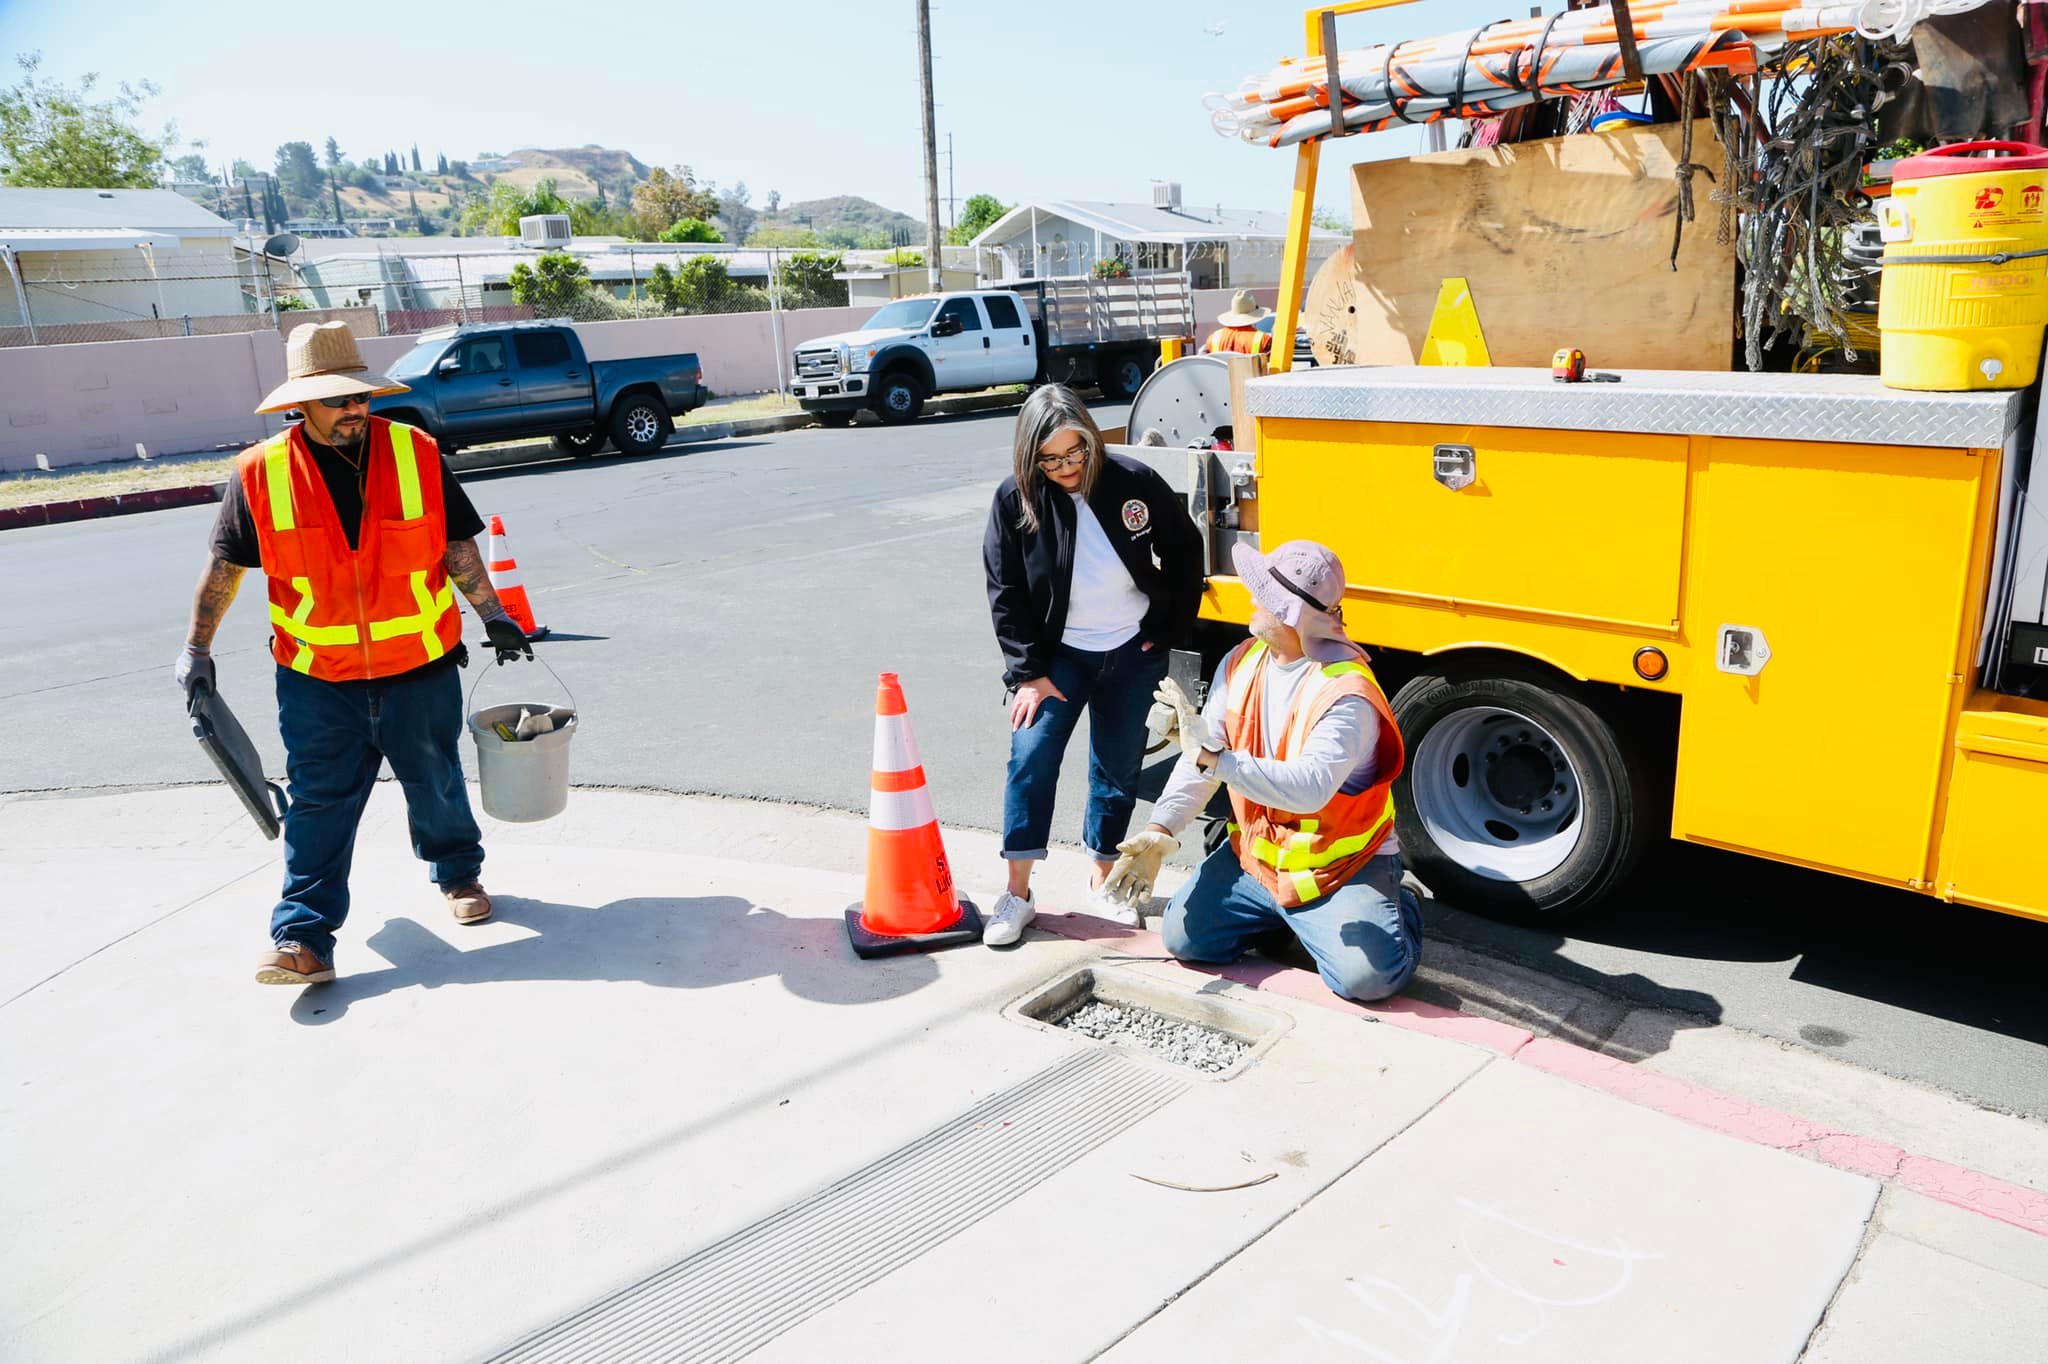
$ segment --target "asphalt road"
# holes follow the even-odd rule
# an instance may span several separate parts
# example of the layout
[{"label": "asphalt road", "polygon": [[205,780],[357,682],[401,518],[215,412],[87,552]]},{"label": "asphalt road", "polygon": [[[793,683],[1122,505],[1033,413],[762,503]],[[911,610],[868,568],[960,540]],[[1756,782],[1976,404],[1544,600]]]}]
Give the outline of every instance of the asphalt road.
[{"label": "asphalt road", "polygon": [[[927,419],[904,431],[863,428],[674,447],[654,457],[529,466],[464,477],[481,512],[503,515],[537,611],[555,633],[542,647],[582,710],[572,773],[578,783],[737,795],[864,811],[876,673],[900,673],[941,818],[949,824],[996,828],[1007,743],[999,660],[988,624],[977,550],[991,489],[1007,470],[1010,413]],[[1448,909],[1432,915],[1430,931],[1640,1003],[1683,1010],[1946,1089],[1998,1110],[2048,1117],[2048,992],[2041,988],[2048,927],[1707,850],[1675,846],[1637,876],[1608,915],[1565,934],[1510,928]],[[169,679],[214,509],[193,508],[1,534],[0,698],[9,722],[0,751],[0,792],[192,782],[210,778]],[[249,582],[216,641],[222,687],[279,773],[261,585]],[[554,684],[539,667],[469,670],[479,701],[549,700]],[[1077,840],[1086,762],[1080,734],[1068,760],[1055,839]],[[999,867],[961,866],[963,885],[992,895]]]}]

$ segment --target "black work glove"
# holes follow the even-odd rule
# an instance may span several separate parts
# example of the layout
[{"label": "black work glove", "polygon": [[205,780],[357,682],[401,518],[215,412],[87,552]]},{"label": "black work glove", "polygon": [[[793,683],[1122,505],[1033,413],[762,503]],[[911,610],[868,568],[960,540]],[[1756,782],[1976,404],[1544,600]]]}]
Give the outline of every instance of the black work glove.
[{"label": "black work glove", "polygon": [[485,622],[489,645],[496,651],[496,662],[501,665],[505,663],[518,660],[521,656],[530,661],[534,656],[526,636],[519,626],[508,617],[501,617]]},{"label": "black work glove", "polygon": [[185,692],[189,708],[196,690],[202,685],[209,691],[217,690],[215,664],[208,651],[187,645],[181,652],[174,666],[174,680]]}]

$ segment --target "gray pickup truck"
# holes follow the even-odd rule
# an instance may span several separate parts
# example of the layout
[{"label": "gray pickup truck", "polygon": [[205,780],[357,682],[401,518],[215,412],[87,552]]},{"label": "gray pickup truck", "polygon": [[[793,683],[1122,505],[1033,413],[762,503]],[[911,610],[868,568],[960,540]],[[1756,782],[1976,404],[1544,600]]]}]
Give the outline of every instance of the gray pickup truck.
[{"label": "gray pickup truck", "polygon": [[444,328],[429,332],[387,371],[412,391],[374,400],[375,414],[427,430],[446,452],[481,443],[547,434],[560,452],[583,459],[600,452],[608,440],[626,455],[660,450],[673,431],[674,418],[707,401],[698,357],[693,353],[590,362],[574,329],[559,323],[533,322]]}]

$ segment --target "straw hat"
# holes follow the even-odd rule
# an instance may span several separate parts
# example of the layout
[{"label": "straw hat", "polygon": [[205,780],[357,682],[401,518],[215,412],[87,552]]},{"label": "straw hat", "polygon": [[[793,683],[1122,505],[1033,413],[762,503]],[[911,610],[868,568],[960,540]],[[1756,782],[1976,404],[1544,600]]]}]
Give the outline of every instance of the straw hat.
[{"label": "straw hat", "polygon": [[334,320],[323,323],[305,323],[291,330],[286,350],[288,380],[269,394],[255,411],[261,414],[296,409],[316,399],[361,393],[377,396],[410,392],[408,387],[383,375],[370,372],[361,356],[352,332],[344,321]]},{"label": "straw hat", "polygon": [[1271,311],[1257,304],[1252,293],[1247,290],[1239,290],[1234,293],[1230,309],[1217,317],[1219,325],[1235,327],[1255,325]]}]

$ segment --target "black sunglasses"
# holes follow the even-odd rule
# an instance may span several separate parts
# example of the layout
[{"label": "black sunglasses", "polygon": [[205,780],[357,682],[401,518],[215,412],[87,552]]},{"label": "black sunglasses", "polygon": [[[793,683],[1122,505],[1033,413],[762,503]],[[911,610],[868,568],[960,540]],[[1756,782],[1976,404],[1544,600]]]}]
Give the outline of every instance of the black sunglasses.
[{"label": "black sunglasses", "polygon": [[340,410],[356,404],[368,406],[373,395],[359,393],[319,399],[320,404],[326,408]]}]

